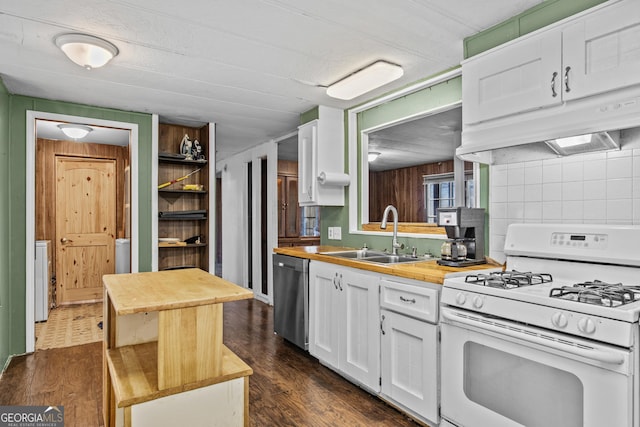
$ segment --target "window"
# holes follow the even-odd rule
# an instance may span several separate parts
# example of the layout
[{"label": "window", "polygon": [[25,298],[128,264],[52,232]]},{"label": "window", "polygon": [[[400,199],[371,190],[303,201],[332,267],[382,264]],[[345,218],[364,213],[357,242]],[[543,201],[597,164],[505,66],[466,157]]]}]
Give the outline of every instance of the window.
[{"label": "window", "polygon": [[[455,191],[454,176],[452,172],[447,174],[429,175],[423,176],[423,180],[427,217],[425,222],[436,223],[436,210],[441,207],[453,207],[455,203]],[[466,207],[475,207],[475,189],[472,171],[465,171],[465,191],[464,198]]]}]

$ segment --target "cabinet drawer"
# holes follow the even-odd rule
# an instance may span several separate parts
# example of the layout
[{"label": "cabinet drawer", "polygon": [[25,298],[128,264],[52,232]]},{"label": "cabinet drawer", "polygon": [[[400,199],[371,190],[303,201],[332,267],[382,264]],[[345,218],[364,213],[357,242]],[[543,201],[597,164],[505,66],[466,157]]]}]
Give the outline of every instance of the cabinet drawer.
[{"label": "cabinet drawer", "polygon": [[438,291],[430,288],[410,285],[398,282],[387,280],[381,280],[381,307],[396,312],[433,323],[437,323],[438,313]]}]

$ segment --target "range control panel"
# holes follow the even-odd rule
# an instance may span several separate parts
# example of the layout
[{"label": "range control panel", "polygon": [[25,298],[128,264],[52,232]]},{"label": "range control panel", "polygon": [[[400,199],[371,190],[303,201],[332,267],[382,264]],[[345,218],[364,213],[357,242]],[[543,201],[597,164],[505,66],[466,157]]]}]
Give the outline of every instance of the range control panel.
[{"label": "range control panel", "polygon": [[608,242],[608,236],[605,234],[580,234],[557,232],[553,232],[551,238],[551,246],[570,247],[588,249],[597,249],[601,250],[606,249]]}]

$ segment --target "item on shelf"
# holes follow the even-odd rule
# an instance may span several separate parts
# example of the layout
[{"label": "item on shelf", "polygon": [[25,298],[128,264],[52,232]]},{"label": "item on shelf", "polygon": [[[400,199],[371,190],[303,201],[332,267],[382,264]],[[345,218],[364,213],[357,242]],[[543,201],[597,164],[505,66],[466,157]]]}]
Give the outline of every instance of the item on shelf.
[{"label": "item on shelf", "polygon": [[165,152],[160,152],[158,155],[159,159],[164,160],[183,160],[185,159],[185,155],[177,153]]},{"label": "item on shelf", "polygon": [[183,176],[167,182],[158,185],[158,189],[162,189],[167,187],[173,184],[184,180],[194,174],[200,171],[203,168],[199,168]]},{"label": "item on shelf", "polygon": [[204,185],[200,184],[184,184],[183,186],[183,190],[190,191],[203,191],[204,189]]},{"label": "item on shelf", "polygon": [[199,161],[206,161],[206,157],[205,156],[201,145],[197,139],[193,141],[191,152],[192,160]]},{"label": "item on shelf", "polygon": [[186,134],[185,134],[180,144],[180,153],[185,156],[186,161],[187,160],[193,160],[192,152],[193,148],[193,144],[188,135]]},{"label": "item on shelf", "polygon": [[159,217],[165,219],[205,219],[207,211],[205,210],[186,210],[182,211],[159,211]]},{"label": "item on shelf", "polygon": [[179,242],[180,240],[179,238],[169,237],[162,237],[158,239],[160,243],[161,242],[168,243],[172,243]]},{"label": "item on shelf", "polygon": [[189,244],[198,244],[203,243],[203,240],[201,236],[199,235],[197,235],[184,240],[186,241],[185,242]]}]

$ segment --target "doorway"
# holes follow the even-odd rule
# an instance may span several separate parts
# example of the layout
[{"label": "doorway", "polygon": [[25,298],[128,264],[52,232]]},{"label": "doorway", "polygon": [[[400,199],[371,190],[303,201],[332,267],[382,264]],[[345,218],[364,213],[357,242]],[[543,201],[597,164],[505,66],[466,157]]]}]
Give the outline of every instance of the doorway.
[{"label": "doorway", "polygon": [[[43,240],[39,230],[43,225],[49,230],[46,238],[54,248],[62,239],[67,238],[64,244],[72,245],[83,238],[77,234],[70,236],[57,236],[54,232],[57,225],[55,217],[61,208],[52,205],[47,209],[39,208],[37,195],[50,195],[49,204],[58,190],[56,184],[55,165],[47,174],[39,173],[36,161],[36,151],[46,145],[40,143],[39,138],[54,140],[58,139],[39,135],[39,125],[67,123],[80,124],[91,127],[94,141],[104,132],[124,132],[126,141],[115,148],[127,153],[119,168],[116,160],[114,171],[108,170],[113,166],[107,166],[106,174],[115,174],[116,178],[114,185],[122,194],[120,208],[114,210],[114,222],[113,231],[109,230],[110,226],[105,226],[110,235],[102,244],[75,257],[82,260],[87,264],[95,266],[95,259],[103,256],[99,253],[112,253],[112,244],[106,240],[113,240],[117,237],[127,237],[130,243],[126,247],[130,249],[130,271],[138,272],[138,163],[138,125],[133,123],[120,122],[41,112],[27,111],[27,181],[26,185],[27,215],[26,241],[27,239],[26,304],[26,352],[35,351],[35,331],[36,317],[34,308],[36,277],[34,265],[36,240]],[[77,162],[92,162],[94,166],[98,164],[109,164],[119,156],[102,154],[95,156],[89,148],[89,144],[79,144],[71,138],[60,138],[70,151],[58,153],[60,158],[66,157]],[[96,288],[88,293],[77,288],[76,296],[65,302],[96,301],[102,293],[101,273],[93,272],[94,279],[99,276],[99,286],[90,286]],[[71,274],[71,282],[90,280],[85,273],[75,276]],[[99,145],[105,150],[115,150],[109,147],[112,143],[103,140],[93,145]],[[77,196],[63,203],[77,205]],[[98,176],[82,174],[86,183],[89,176],[93,181]],[[104,199],[100,205],[102,211],[105,205]],[[115,266],[115,254],[110,263]],[[48,186],[52,186],[50,191],[44,190]],[[101,308],[93,311],[101,314]],[[74,314],[73,318],[83,317]]]}]

